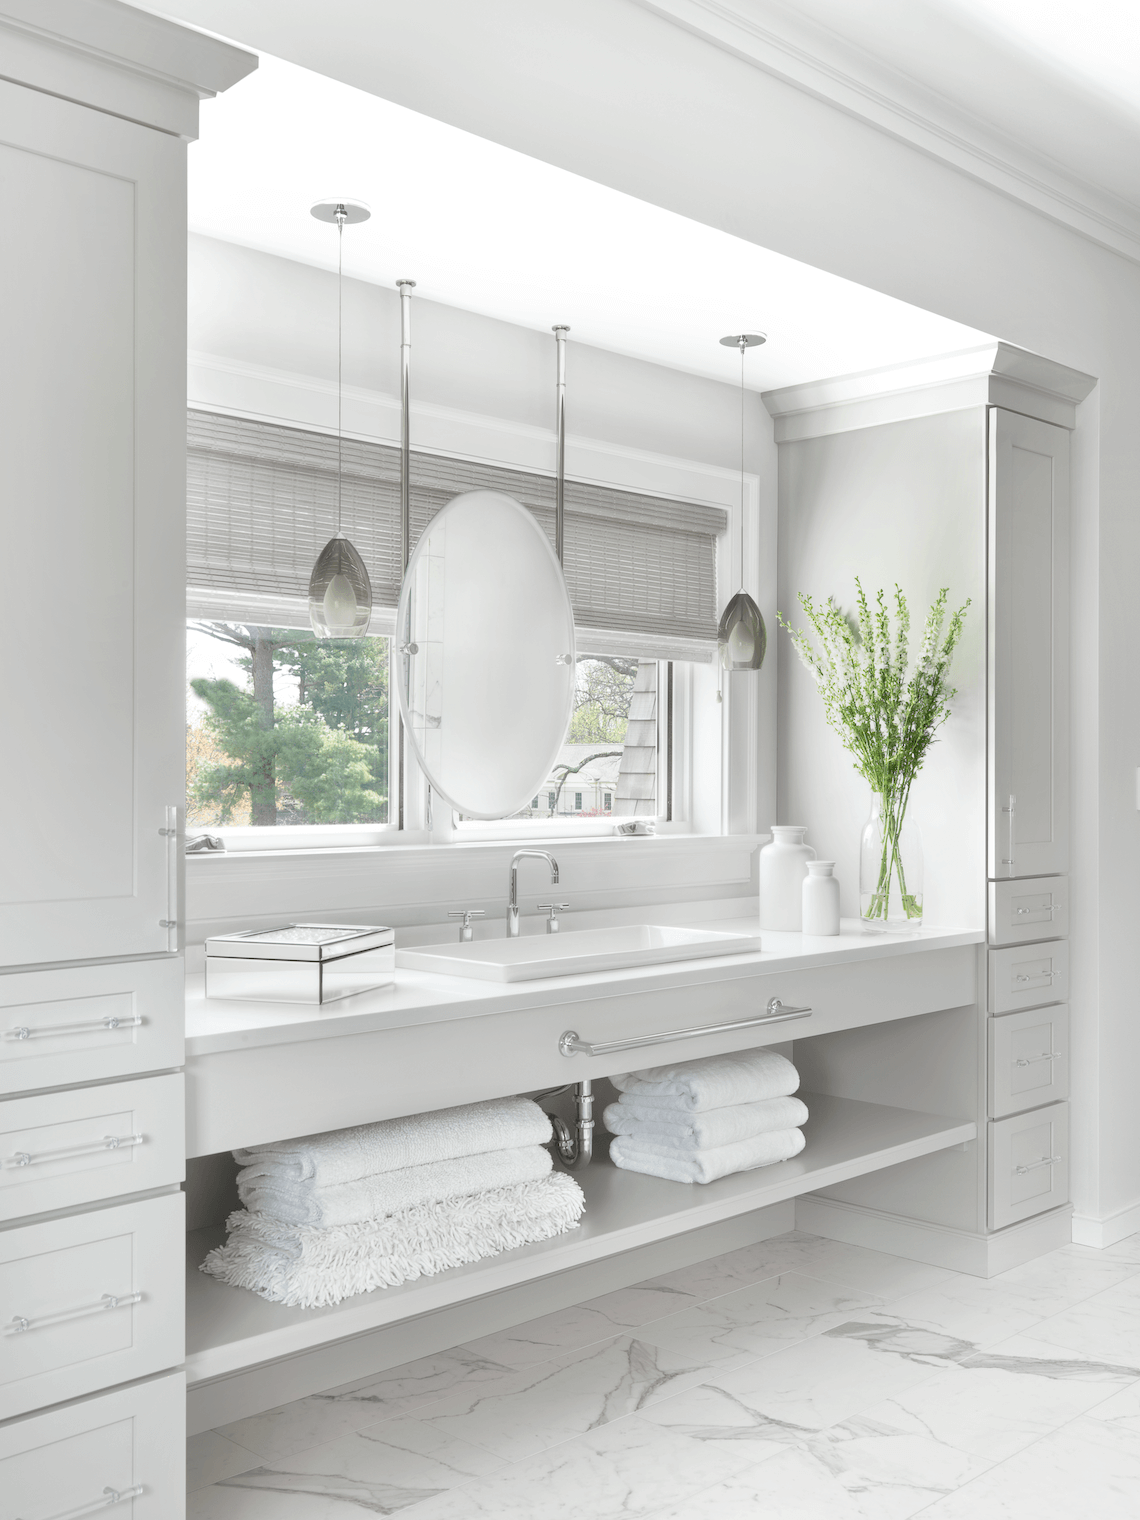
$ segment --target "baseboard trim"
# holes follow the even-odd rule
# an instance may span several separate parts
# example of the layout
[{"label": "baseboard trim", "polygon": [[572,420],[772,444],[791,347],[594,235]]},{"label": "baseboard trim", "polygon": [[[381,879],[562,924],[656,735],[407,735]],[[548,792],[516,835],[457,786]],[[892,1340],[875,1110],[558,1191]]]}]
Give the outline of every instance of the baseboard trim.
[{"label": "baseboard trim", "polygon": [[1117,1243],[1140,1231],[1140,1204],[1136,1204],[1103,1219],[1074,1214],[1072,1221],[1072,1239],[1074,1243],[1099,1249],[1104,1249]]},{"label": "baseboard trim", "polygon": [[802,1231],[980,1277],[989,1278],[1072,1241],[1071,1208],[1070,1204],[990,1234],[952,1229],[830,1199],[806,1196],[796,1199],[796,1228]]},{"label": "baseboard trim", "polygon": [[258,1366],[189,1388],[187,1397],[188,1435],[193,1435],[391,1368],[607,1293],[791,1231],[796,1225],[793,1199],[520,1285],[514,1288]]}]

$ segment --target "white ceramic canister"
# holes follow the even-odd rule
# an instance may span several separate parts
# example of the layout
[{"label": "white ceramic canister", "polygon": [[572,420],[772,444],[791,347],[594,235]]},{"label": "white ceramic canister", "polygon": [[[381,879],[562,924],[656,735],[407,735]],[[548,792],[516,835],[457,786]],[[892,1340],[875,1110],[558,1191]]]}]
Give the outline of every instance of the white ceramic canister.
[{"label": "white ceramic canister", "polygon": [[771,825],[772,841],[761,850],[759,860],[760,929],[799,932],[802,924],[802,885],[807,873],[808,862],[815,859],[815,850],[805,844],[806,826]]},{"label": "white ceramic canister", "polygon": [[811,860],[807,866],[807,873],[802,884],[802,930],[806,936],[837,936],[840,931],[840,884],[833,874],[835,861]]}]

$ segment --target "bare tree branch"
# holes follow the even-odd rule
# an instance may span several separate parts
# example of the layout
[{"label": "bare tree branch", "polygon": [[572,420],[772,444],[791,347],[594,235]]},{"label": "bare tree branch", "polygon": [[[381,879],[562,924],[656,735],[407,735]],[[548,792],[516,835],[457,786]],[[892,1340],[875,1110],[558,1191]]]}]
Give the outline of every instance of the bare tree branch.
[{"label": "bare tree branch", "polygon": [[553,768],[554,772],[562,771],[563,773],[559,781],[549,816],[556,816],[558,803],[566,781],[570,775],[578,773],[591,761],[600,758],[621,757],[622,751],[596,752],[586,757],[577,765],[573,766],[565,765],[558,765]]}]

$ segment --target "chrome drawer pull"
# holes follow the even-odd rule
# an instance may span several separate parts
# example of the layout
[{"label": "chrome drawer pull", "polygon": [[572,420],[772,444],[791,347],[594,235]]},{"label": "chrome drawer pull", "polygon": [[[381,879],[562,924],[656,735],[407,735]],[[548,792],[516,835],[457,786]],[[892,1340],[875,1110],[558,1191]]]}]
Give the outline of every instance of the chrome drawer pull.
[{"label": "chrome drawer pull", "polygon": [[143,1298],[141,1291],[126,1295],[104,1294],[98,1302],[67,1310],[32,1318],[16,1315],[4,1328],[4,1334],[10,1336],[96,1314],[118,1309],[139,1303]]},{"label": "chrome drawer pull", "polygon": [[1019,1165],[1014,1168],[1015,1174],[1021,1176],[1039,1168],[1060,1164],[1063,1158],[1059,1157],[1046,1157],[1032,1163]]},{"label": "chrome drawer pull", "polygon": [[37,1153],[18,1151],[0,1161],[2,1169],[19,1169],[51,1161],[74,1158],[137,1146],[145,1143],[145,1138],[141,1133],[124,1136],[104,1136],[102,1141],[84,1146]]},{"label": "chrome drawer pull", "polygon": [[122,1018],[118,1016],[108,1016],[99,1020],[72,1024],[50,1025],[34,1028],[25,1025],[15,1026],[5,1031],[3,1037],[7,1041],[24,1041],[34,1038],[99,1031],[111,1031],[141,1026],[145,1022],[141,1016],[137,1015],[129,1018]]},{"label": "chrome drawer pull", "polygon": [[81,1518],[109,1508],[144,1494],[145,1488],[142,1484],[123,1490],[117,1490],[109,1486],[104,1487],[101,1497],[85,1505],[45,1518],[45,1520],[81,1520]]},{"label": "chrome drawer pull", "polygon": [[1013,1063],[1016,1068],[1025,1068],[1037,1063],[1048,1061],[1050,1062],[1061,1058],[1061,1053],[1051,1052],[1031,1058],[1017,1058]]},{"label": "chrome drawer pull", "polygon": [[765,1015],[712,1026],[703,1026],[614,1041],[595,1043],[583,1041],[574,1030],[566,1030],[559,1039],[560,1054],[568,1057],[581,1053],[589,1055],[603,1055],[634,1048],[705,1035],[733,1032],[759,1026],[807,1017],[814,1011],[809,1007],[789,1007],[784,1005],[779,998],[773,997],[767,1002]]},{"label": "chrome drawer pull", "polygon": [[1057,911],[1056,906],[1052,906],[1037,908],[1030,908],[1022,907],[1016,909],[1016,915],[1021,916],[1028,915],[1032,913],[1046,913],[1051,916]]},{"label": "chrome drawer pull", "polygon": [[1053,970],[1030,974],[1019,974],[1013,979],[1018,983],[1028,983],[1045,979],[1050,981],[1061,974],[1059,971]]}]

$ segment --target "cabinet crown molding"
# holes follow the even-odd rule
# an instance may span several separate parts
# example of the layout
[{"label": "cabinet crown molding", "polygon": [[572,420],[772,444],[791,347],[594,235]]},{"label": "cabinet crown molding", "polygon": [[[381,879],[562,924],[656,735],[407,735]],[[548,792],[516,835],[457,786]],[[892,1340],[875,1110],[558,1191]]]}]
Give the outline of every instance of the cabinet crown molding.
[{"label": "cabinet crown molding", "polygon": [[991,403],[1071,430],[1076,424],[1076,405],[1090,394],[1096,383],[1096,377],[997,340],[979,347],[869,371],[808,382],[763,393],[763,402],[774,421],[776,442],[791,442]]},{"label": "cabinet crown molding", "polygon": [[116,0],[0,0],[0,41],[4,54],[4,76],[13,82],[189,140],[198,136],[198,102],[226,90],[257,67],[257,55]]}]

